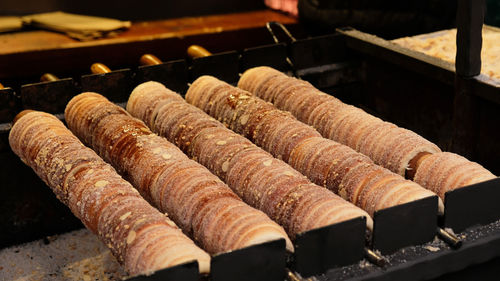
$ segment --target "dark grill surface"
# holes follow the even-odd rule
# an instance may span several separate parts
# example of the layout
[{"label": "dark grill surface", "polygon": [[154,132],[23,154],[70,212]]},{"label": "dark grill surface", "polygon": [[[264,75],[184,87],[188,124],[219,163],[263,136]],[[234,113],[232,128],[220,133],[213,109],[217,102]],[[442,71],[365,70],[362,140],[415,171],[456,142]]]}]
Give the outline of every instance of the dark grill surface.
[{"label": "dark grill surface", "polygon": [[[452,125],[454,85],[453,72],[444,65],[423,60],[411,53],[404,54],[377,39],[351,29],[343,29],[340,33],[283,44],[270,45],[218,54],[204,59],[178,60],[159,66],[132,68],[96,76],[74,77],[70,85],[39,83],[24,87],[24,99],[10,89],[1,90],[7,103],[1,104],[0,145],[0,179],[2,183],[2,203],[0,207],[0,244],[1,248],[80,228],[81,224],[55,197],[42,181],[9,150],[7,138],[10,128],[9,121],[20,108],[28,108],[62,114],[65,105],[57,97],[66,100],[79,93],[83,89],[100,91],[117,103],[125,102],[133,87],[153,77],[174,90],[185,91],[189,82],[201,75],[211,74],[233,84],[237,82],[238,73],[257,65],[266,65],[301,76],[321,89],[382,118],[417,132],[447,150],[453,130]],[[403,246],[421,241],[417,233],[394,233],[389,226],[374,238],[387,248],[388,265],[380,268],[364,259],[347,266],[332,269],[316,277],[320,280],[421,280],[435,278],[443,274],[459,270],[476,263],[483,263],[500,255],[500,221],[458,232],[464,246],[457,250],[452,249],[440,239],[427,237],[436,227],[436,222],[431,218],[425,222],[425,244],[397,249]],[[500,148],[490,143],[500,143],[500,134],[498,129],[500,102],[493,94],[500,94],[500,90],[494,86],[478,80],[476,97],[481,108],[478,124],[478,143],[470,146],[471,160],[479,162],[496,174],[500,173]],[[470,203],[469,188],[461,191],[453,205],[454,223],[439,221],[441,226],[453,226],[457,229],[463,229],[477,222],[487,223],[500,219],[500,211],[494,199],[500,198],[499,179],[480,185],[474,202]],[[338,225],[328,229],[303,235],[301,243],[321,243],[329,232],[346,228]],[[305,272],[318,270],[321,259],[314,255],[301,257],[302,267]],[[234,253],[234,261],[226,261],[229,256],[217,258],[220,268],[229,268],[245,262],[245,255]],[[271,253],[276,245],[271,243],[247,250],[248,256],[257,257],[267,251]],[[407,205],[397,212],[410,211],[408,221],[419,219],[418,207]],[[396,209],[392,209],[379,216],[387,220],[395,217]],[[469,219],[461,224],[460,217],[464,214],[474,214],[482,219]],[[335,237],[348,241],[352,233],[335,233]],[[221,269],[213,280],[224,280],[229,276]],[[396,238],[406,239],[394,249],[390,249],[391,242],[396,246]],[[190,275],[193,265],[180,268]],[[49,93],[53,103],[47,104],[45,93]],[[254,63],[256,54],[265,60]],[[410,101],[418,98],[418,108]],[[293,270],[295,259],[288,261]],[[322,251],[336,251],[333,247]],[[310,58],[302,54],[314,54]],[[284,60],[290,57],[291,64]],[[481,201],[485,197],[492,200]],[[174,272],[167,276],[176,276]]]}]

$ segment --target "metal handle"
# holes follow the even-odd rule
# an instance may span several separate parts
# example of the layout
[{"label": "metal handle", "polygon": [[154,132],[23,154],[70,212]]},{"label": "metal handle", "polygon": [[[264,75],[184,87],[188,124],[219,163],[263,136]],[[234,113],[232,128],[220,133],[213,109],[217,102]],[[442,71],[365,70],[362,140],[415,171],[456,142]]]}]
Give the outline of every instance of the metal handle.
[{"label": "metal handle", "polygon": [[386,266],[388,262],[386,260],[384,257],[376,253],[370,249],[366,248],[365,249],[365,257],[372,263],[380,267],[382,267]]},{"label": "metal handle", "polygon": [[309,278],[304,278],[300,276],[300,275],[296,273],[291,271],[290,269],[286,268],[287,276],[286,275],[287,280],[292,281],[312,281],[317,279],[313,277]]},{"label": "metal handle", "polygon": [[461,247],[462,245],[462,241],[455,235],[441,228],[438,228],[437,235],[438,233],[438,237],[439,237],[447,243],[451,247],[455,249],[457,249]]},{"label": "metal handle", "polygon": [[292,42],[295,42],[296,40],[286,27],[281,23],[279,22],[272,21],[266,23],[266,27],[276,43],[280,43],[280,42],[273,30],[272,26],[278,26],[288,37]]},{"label": "metal handle", "polygon": [[43,82],[51,82],[59,80],[59,78],[53,74],[49,73],[47,73],[43,74],[40,78],[40,81]]},{"label": "metal handle", "polygon": [[90,68],[92,73],[95,74],[103,74],[111,72],[110,68],[109,68],[105,65],[101,63],[93,63]]},{"label": "metal handle", "polygon": [[[291,42],[295,42],[296,40],[286,27],[282,24],[279,22],[271,21],[266,23],[266,27],[276,44],[280,43],[280,42],[273,30],[272,26],[276,26],[280,27],[283,32],[287,35]],[[286,60],[287,64],[289,65],[293,73],[296,77],[300,78],[296,71],[296,70],[290,58],[287,55]]]},{"label": "metal handle", "polygon": [[154,65],[158,65],[162,63],[162,62],[159,58],[152,54],[144,54],[140,59],[139,61],[141,65],[150,65],[148,66]]},{"label": "metal handle", "polygon": [[188,56],[192,58],[206,57],[212,55],[212,53],[203,47],[198,45],[192,45],[188,47],[187,52]]},{"label": "metal handle", "polygon": [[287,280],[292,281],[302,281],[300,277],[289,269],[288,268],[286,269],[287,273]]}]

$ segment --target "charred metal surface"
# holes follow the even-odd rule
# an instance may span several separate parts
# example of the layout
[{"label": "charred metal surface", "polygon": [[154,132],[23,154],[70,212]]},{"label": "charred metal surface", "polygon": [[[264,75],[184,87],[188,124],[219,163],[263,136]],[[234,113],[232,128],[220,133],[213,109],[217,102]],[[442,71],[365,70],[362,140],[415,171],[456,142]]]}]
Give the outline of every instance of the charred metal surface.
[{"label": "charred metal surface", "polygon": [[234,280],[249,281],[259,280],[266,281],[282,281],[285,276],[286,252],[284,239],[272,241],[217,255],[212,257],[211,266],[211,271],[210,276],[212,281],[230,281]]},{"label": "charred metal surface", "polygon": [[364,218],[358,218],[317,229],[306,232],[298,235],[294,242],[295,250],[293,268],[303,276],[306,277],[324,272],[328,269],[353,263],[362,259],[364,254],[366,219]]},{"label": "charred metal surface", "polygon": [[59,113],[64,112],[66,105],[73,96],[80,94],[72,78],[66,78],[55,81],[45,82],[23,85],[20,92],[23,109],[30,109],[43,111],[51,113]]},{"label": "charred metal surface", "polygon": [[21,105],[20,102],[20,97],[16,94],[12,88],[5,88],[0,90],[0,123],[7,123],[11,122],[14,117],[20,110]]},{"label": "charred metal surface", "polygon": [[437,196],[433,196],[408,203],[388,208],[375,212],[374,217],[373,248],[380,251],[383,254],[389,254],[401,248],[408,246],[421,244],[432,240],[435,235],[437,227],[437,217],[438,203]]},{"label": "charred metal surface", "polygon": [[160,82],[168,88],[179,93],[185,93],[188,87],[187,83],[188,79],[188,73],[187,64],[185,60],[176,60],[163,63],[158,65],[140,66],[137,70],[136,74],[136,78],[137,84],[149,81],[153,81]]}]

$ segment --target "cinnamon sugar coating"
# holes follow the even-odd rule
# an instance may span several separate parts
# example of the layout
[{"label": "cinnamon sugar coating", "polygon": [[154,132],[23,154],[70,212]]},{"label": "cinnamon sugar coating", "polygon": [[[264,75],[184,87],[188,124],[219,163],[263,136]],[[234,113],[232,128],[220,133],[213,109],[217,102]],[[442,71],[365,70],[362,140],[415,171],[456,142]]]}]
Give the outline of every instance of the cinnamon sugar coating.
[{"label": "cinnamon sugar coating", "polygon": [[[90,149],[86,147],[54,116],[46,113],[33,111],[18,119],[10,132],[9,139],[12,150],[44,180],[60,200],[68,206],[75,216],[82,220],[85,226],[98,236],[103,243],[107,245],[117,259],[131,275],[150,272],[189,261],[198,260],[201,272],[209,272],[210,256],[198,247],[166,216],[155,209],[145,201],[131,184],[122,179],[110,165],[106,163]],[[74,121],[83,124],[79,119]]]},{"label": "cinnamon sugar coating", "polygon": [[[411,131],[401,128],[372,116],[361,109],[343,103],[334,97],[321,92],[306,82],[286,75],[269,67],[256,67],[246,71],[239,80],[238,87],[251,92],[257,96],[267,101],[271,101],[277,108],[291,112],[297,119],[312,126],[325,137],[342,143],[370,157],[375,163],[403,176],[411,160],[421,152],[434,153],[441,152],[437,146]],[[386,137],[391,134],[403,134],[408,143],[402,147],[399,139]],[[385,157],[389,152],[393,153],[393,157]]]},{"label": "cinnamon sugar coating", "polygon": [[[291,238],[302,232],[361,216],[367,217],[368,226],[372,228],[372,221],[367,213],[347,202],[326,189],[311,183],[308,179],[285,163],[252,144],[249,140],[220,125],[220,126],[197,127],[197,133],[191,131],[195,137],[190,140],[190,145],[183,150],[212,171],[228,184],[234,192],[250,205],[261,210],[285,228]],[[276,112],[272,105],[255,102],[246,92],[234,93],[235,88],[206,76],[194,83],[189,91],[197,93],[186,98],[190,102],[199,103],[200,107],[208,111],[231,128],[245,130],[247,135],[266,143],[272,143],[274,147],[285,147],[288,151],[292,149],[279,145],[286,131],[277,131],[271,142],[261,138],[260,132],[271,130],[261,126],[261,121],[271,121],[276,116],[267,114],[268,111]],[[157,118],[153,128],[163,128],[167,123],[170,128],[176,128],[181,123],[185,131],[190,123],[172,122],[176,111],[181,111],[201,124],[214,119],[187,102],[173,110],[162,108],[159,114],[164,118]],[[321,210],[316,209],[309,205],[313,197],[322,199]],[[175,139],[171,134],[161,134],[171,141]],[[299,131],[295,137],[290,135],[290,139],[301,139],[296,137],[303,134]],[[142,103],[149,103],[145,94]],[[131,113],[136,116],[141,116],[142,112]]]},{"label": "cinnamon sugar coating", "polygon": [[415,174],[414,181],[434,191],[444,200],[446,192],[469,185],[496,178],[496,176],[479,164],[468,160],[461,156],[454,153],[447,152],[443,152],[430,155],[422,160]]},{"label": "cinnamon sugar coating", "polygon": [[[263,213],[243,203],[234,192],[218,178],[201,165],[190,159],[172,143],[152,133],[143,122],[127,114],[111,114],[101,117],[94,131],[93,146],[101,155],[121,172],[139,191],[143,196],[163,212],[168,214],[177,225],[209,253],[216,254],[243,248],[259,242],[282,238],[286,239],[288,248],[293,251],[291,243],[283,229],[271,220]],[[156,107],[176,108],[170,111],[176,117],[169,120],[171,126],[161,126],[166,134],[179,146],[188,146],[196,135],[189,133],[196,128],[190,125],[194,120],[192,115],[182,114],[174,104],[179,100],[175,93],[163,96],[155,83],[139,86],[131,96],[133,103],[127,107],[131,110],[144,110],[143,118],[152,122],[162,119],[162,111]],[[92,103],[91,110],[86,111],[70,110],[65,111],[68,116],[79,116],[73,120],[88,119],[90,112],[94,112],[101,107],[106,108],[119,107],[104,99],[86,98],[77,95],[78,103]],[[237,225],[229,224],[227,219],[222,221],[218,216],[222,209],[233,205],[239,207],[230,210],[228,215],[240,221]],[[236,237],[229,241],[219,240],[219,233],[226,237],[231,237],[227,234],[239,231],[244,238]],[[146,90],[152,92],[150,104],[138,103]],[[238,219],[249,214],[253,217],[252,222]],[[87,132],[84,122],[81,128],[76,128],[76,132]],[[152,113],[156,114],[156,118],[151,118]],[[208,120],[207,126],[213,123]]]},{"label": "cinnamon sugar coating", "polygon": [[[379,200],[386,197],[375,189],[390,193],[391,189],[387,189],[384,182],[373,185],[369,185],[371,179],[387,172],[402,184],[407,182],[404,178],[376,165],[370,158],[355,151],[351,148],[329,139],[325,139],[313,128],[297,120],[292,114],[301,115],[303,119],[313,120],[312,126],[328,128],[327,133],[345,139],[352,136],[353,127],[362,117],[359,109],[349,105],[342,106],[337,99],[327,99],[326,94],[318,94],[311,85],[303,81],[295,80],[295,84],[290,82],[290,78],[283,75],[277,76],[275,71],[268,68],[256,68],[256,71],[246,71],[251,82],[242,77],[241,83],[261,92],[272,99],[277,106],[290,111],[286,112],[278,109],[248,92],[234,87],[223,92],[217,93],[204,100],[198,97],[221,85],[229,85],[213,77],[203,76],[193,82],[193,89],[189,89],[186,95],[187,100],[202,109],[207,108],[206,103],[211,103],[218,108],[223,108],[216,111],[206,111],[213,117],[226,122],[228,127],[247,138],[277,158],[284,160],[294,168],[309,178],[312,182],[325,187],[373,215]],[[393,129],[395,125],[388,123],[376,123],[376,119],[369,117],[370,122],[378,125],[366,127],[355,135],[357,140],[351,143],[361,146],[368,156],[372,152],[376,152],[395,163],[400,163],[399,158],[389,153],[387,149],[378,145],[380,139],[386,139],[386,132],[380,128]],[[392,206],[436,195],[416,184],[404,184],[405,189],[413,190],[410,196],[385,201],[385,207]],[[407,155],[419,154],[418,146],[405,139],[409,148],[400,149]],[[312,109],[311,104],[317,104],[322,109],[316,112],[318,116],[302,113],[306,108]],[[359,194],[373,194],[370,207],[367,200],[358,200]],[[315,97],[324,101],[330,106],[328,108],[314,101]],[[443,204],[439,200],[439,211],[443,212]],[[256,82],[258,86],[251,86]],[[332,106],[336,111],[332,111]]]}]

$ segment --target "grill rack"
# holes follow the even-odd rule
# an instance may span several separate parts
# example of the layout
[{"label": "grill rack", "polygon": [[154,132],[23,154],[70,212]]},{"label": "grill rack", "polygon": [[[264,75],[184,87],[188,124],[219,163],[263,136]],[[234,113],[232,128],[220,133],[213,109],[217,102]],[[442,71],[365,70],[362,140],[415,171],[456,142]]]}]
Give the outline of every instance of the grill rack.
[{"label": "grill rack", "polygon": [[[68,78],[61,81],[36,83],[22,86],[19,97],[11,88],[0,90],[0,96],[7,97],[10,102],[8,110],[3,110],[1,118],[6,123],[0,124],[0,154],[2,158],[2,178],[21,177],[30,172],[8,148],[9,119],[22,107],[57,113],[62,112],[68,99],[82,91],[94,91],[102,93],[116,103],[125,101],[133,86],[152,79],[164,83],[168,88],[184,93],[188,83],[201,75],[212,75],[233,84],[237,81],[239,72],[257,65],[268,65],[284,71],[294,71],[301,77],[322,88],[328,88],[339,83],[352,83],[360,80],[360,75],[352,75],[354,69],[359,69],[360,62],[351,58],[354,47],[349,49],[354,39],[348,35],[339,33],[292,42],[288,45],[281,43],[246,49],[240,54],[235,51],[222,53],[189,61],[179,60],[168,62],[155,66],[146,66],[135,69],[123,69],[104,74],[82,76],[78,81]],[[340,266],[354,263],[363,257],[364,238],[364,228],[359,227],[365,222],[354,220],[299,235],[295,243],[299,250],[295,258],[289,258],[289,265],[305,276],[320,273],[333,266]],[[431,241],[436,232],[437,222],[435,213],[437,202],[434,198],[410,203],[380,211],[375,214],[375,227],[371,244],[383,253],[400,253],[402,247]],[[447,193],[445,217],[440,218],[440,225],[460,231],[477,223],[485,224],[500,218],[500,208],[492,201],[499,196],[500,179],[490,181]],[[284,275],[284,257],[284,245],[280,254],[270,250],[280,243],[275,241],[214,257],[212,280],[231,280],[234,273],[223,269],[234,269],[253,257],[261,257],[266,251],[275,257],[268,260],[277,267],[271,266],[272,270],[259,272],[280,272],[282,279]],[[53,197],[49,204],[63,213],[60,219],[68,224],[60,229],[48,227],[45,233],[38,233],[39,237],[81,227],[63,205],[57,202],[49,189],[44,188],[44,197]],[[170,276],[194,276],[193,271],[198,269],[190,263],[161,271],[149,277],[137,277],[133,280],[157,280],[169,280]],[[494,235],[463,248],[479,249],[485,245],[497,243],[500,237]],[[6,245],[26,241],[37,237],[8,237],[2,240]],[[338,245],[353,245],[349,254],[338,254]],[[28,182],[40,188],[44,184],[36,176],[28,178]],[[18,186],[7,180],[7,188],[18,193]],[[467,264],[474,263],[479,255],[463,258]],[[346,229],[356,229],[356,235],[346,235]],[[447,255],[464,256],[462,249]],[[338,242],[337,246],[328,242],[324,247],[317,248],[325,241]],[[250,271],[245,276],[250,279],[258,277]],[[25,230],[31,226],[18,226],[14,231]],[[286,57],[291,57],[295,70],[286,61]],[[408,213],[420,220],[407,220]],[[240,256],[246,261],[235,259],[240,253],[248,253]],[[48,94],[53,102],[47,105],[46,101]],[[432,254],[423,260],[437,259]],[[467,205],[478,211],[472,214]],[[278,280],[280,276],[271,276],[278,279],[256,279],[263,280]],[[48,223],[35,220],[35,225]],[[402,226],[406,222],[406,227],[395,229],[396,225]],[[311,53],[313,57],[306,57],[303,53]],[[14,207],[9,214],[18,210]],[[304,52],[304,50],[316,50],[313,52]],[[484,198],[492,199],[485,203]],[[399,222],[393,222],[399,216]],[[320,249],[324,254],[317,254]],[[332,52],[332,46],[337,52]]]}]

